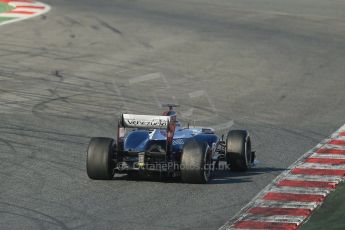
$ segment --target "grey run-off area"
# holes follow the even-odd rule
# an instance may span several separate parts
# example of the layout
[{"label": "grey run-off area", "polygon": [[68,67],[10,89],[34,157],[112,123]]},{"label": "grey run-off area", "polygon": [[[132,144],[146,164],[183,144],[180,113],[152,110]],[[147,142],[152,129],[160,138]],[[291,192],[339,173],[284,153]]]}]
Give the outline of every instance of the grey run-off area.
[{"label": "grey run-off area", "polygon": [[[48,0],[53,9],[46,15],[1,27],[0,42],[0,229],[217,229],[233,216],[262,189],[301,155],[344,123],[345,93],[345,2],[313,0],[177,0],[171,1],[149,0],[114,1],[106,0],[80,0],[68,1]],[[183,122],[193,118],[201,125],[221,128],[226,123],[235,128],[247,128],[252,136],[252,141],[260,162],[257,168],[243,174],[217,173],[209,185],[182,184],[177,181],[133,180],[118,176],[113,181],[92,181],[86,176],[85,153],[90,136],[114,136],[117,117],[122,112],[151,114],[160,113],[159,103],[170,101],[181,104],[179,115]]]}]

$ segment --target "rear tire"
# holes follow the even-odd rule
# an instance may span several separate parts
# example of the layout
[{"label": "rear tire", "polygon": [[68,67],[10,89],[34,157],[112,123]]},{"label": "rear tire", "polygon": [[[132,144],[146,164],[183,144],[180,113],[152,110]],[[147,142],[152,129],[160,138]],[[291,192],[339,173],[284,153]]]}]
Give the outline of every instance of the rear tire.
[{"label": "rear tire", "polygon": [[191,141],[186,143],[183,149],[181,160],[181,177],[182,181],[186,183],[203,184],[208,182],[210,177],[211,167],[211,156],[208,150],[208,143],[199,143],[194,140]]},{"label": "rear tire", "polygon": [[91,138],[88,148],[87,153],[87,165],[86,163],[87,170],[87,174],[91,179],[100,180],[109,180],[113,178],[114,174],[114,161],[113,161],[115,149],[114,140],[110,138],[98,137],[94,137],[96,138]]},{"label": "rear tire", "polygon": [[231,171],[238,171],[242,172],[247,170],[252,161],[251,143],[249,135],[247,131],[245,130],[231,130],[228,134],[226,144],[227,154],[226,152],[227,163],[230,168]]}]

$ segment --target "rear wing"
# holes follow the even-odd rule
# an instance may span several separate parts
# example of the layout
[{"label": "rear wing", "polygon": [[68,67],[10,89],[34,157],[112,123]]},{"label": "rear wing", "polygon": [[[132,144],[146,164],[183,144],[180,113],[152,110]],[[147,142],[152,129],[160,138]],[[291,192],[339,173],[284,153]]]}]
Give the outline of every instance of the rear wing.
[{"label": "rear wing", "polygon": [[176,121],[169,116],[146,115],[128,114],[122,114],[120,121],[119,119],[117,134],[117,150],[121,152],[125,134],[125,128],[133,128],[156,129],[165,129],[167,132],[166,153],[170,153],[172,149],[173,138],[176,126]]},{"label": "rear wing", "polygon": [[148,115],[127,114],[126,114],[122,114],[121,121],[121,123],[122,127],[127,128],[138,128],[157,129],[167,129],[170,122],[170,116],[166,116]]}]

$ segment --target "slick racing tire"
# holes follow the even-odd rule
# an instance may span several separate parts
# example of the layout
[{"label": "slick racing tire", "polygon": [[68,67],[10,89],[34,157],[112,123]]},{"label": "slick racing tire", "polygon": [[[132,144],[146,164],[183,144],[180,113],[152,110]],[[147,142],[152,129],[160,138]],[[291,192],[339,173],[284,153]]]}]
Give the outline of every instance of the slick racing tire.
[{"label": "slick racing tire", "polygon": [[87,161],[86,166],[87,170],[87,174],[91,179],[100,180],[109,180],[113,178],[114,174],[114,160],[113,162],[115,148],[114,144],[114,140],[110,138],[98,137],[94,137],[96,138],[91,138],[88,148],[87,153]]},{"label": "slick racing tire", "polygon": [[252,162],[251,142],[250,139],[248,132],[245,130],[230,130],[227,136],[226,143],[226,155],[227,163],[230,168],[231,171],[246,171]]},{"label": "slick racing tire", "polygon": [[183,182],[188,183],[199,184],[203,184],[208,182],[210,178],[211,166],[211,155],[208,150],[208,143],[199,143],[193,140],[186,143],[183,149],[181,160],[181,178]]}]

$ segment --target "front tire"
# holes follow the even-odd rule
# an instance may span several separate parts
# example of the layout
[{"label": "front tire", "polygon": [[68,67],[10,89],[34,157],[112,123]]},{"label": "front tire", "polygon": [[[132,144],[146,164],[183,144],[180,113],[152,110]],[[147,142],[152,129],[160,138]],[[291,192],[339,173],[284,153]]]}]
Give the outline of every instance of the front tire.
[{"label": "front tire", "polygon": [[208,150],[208,143],[199,143],[194,140],[187,143],[186,143],[183,149],[181,160],[181,177],[182,181],[186,183],[203,184],[208,182],[210,178],[211,166],[211,156]]},{"label": "front tire", "polygon": [[114,140],[110,138],[98,137],[94,137],[96,138],[91,138],[88,148],[87,153],[87,165],[86,163],[87,170],[87,174],[91,179],[100,180],[109,180],[113,178],[114,174],[114,161],[113,161],[115,149]]},{"label": "front tire", "polygon": [[226,142],[226,150],[227,148],[226,154],[227,162],[229,166],[231,171],[246,171],[251,163],[252,161],[251,143],[249,135],[247,131],[245,130],[231,130],[228,134]]}]

